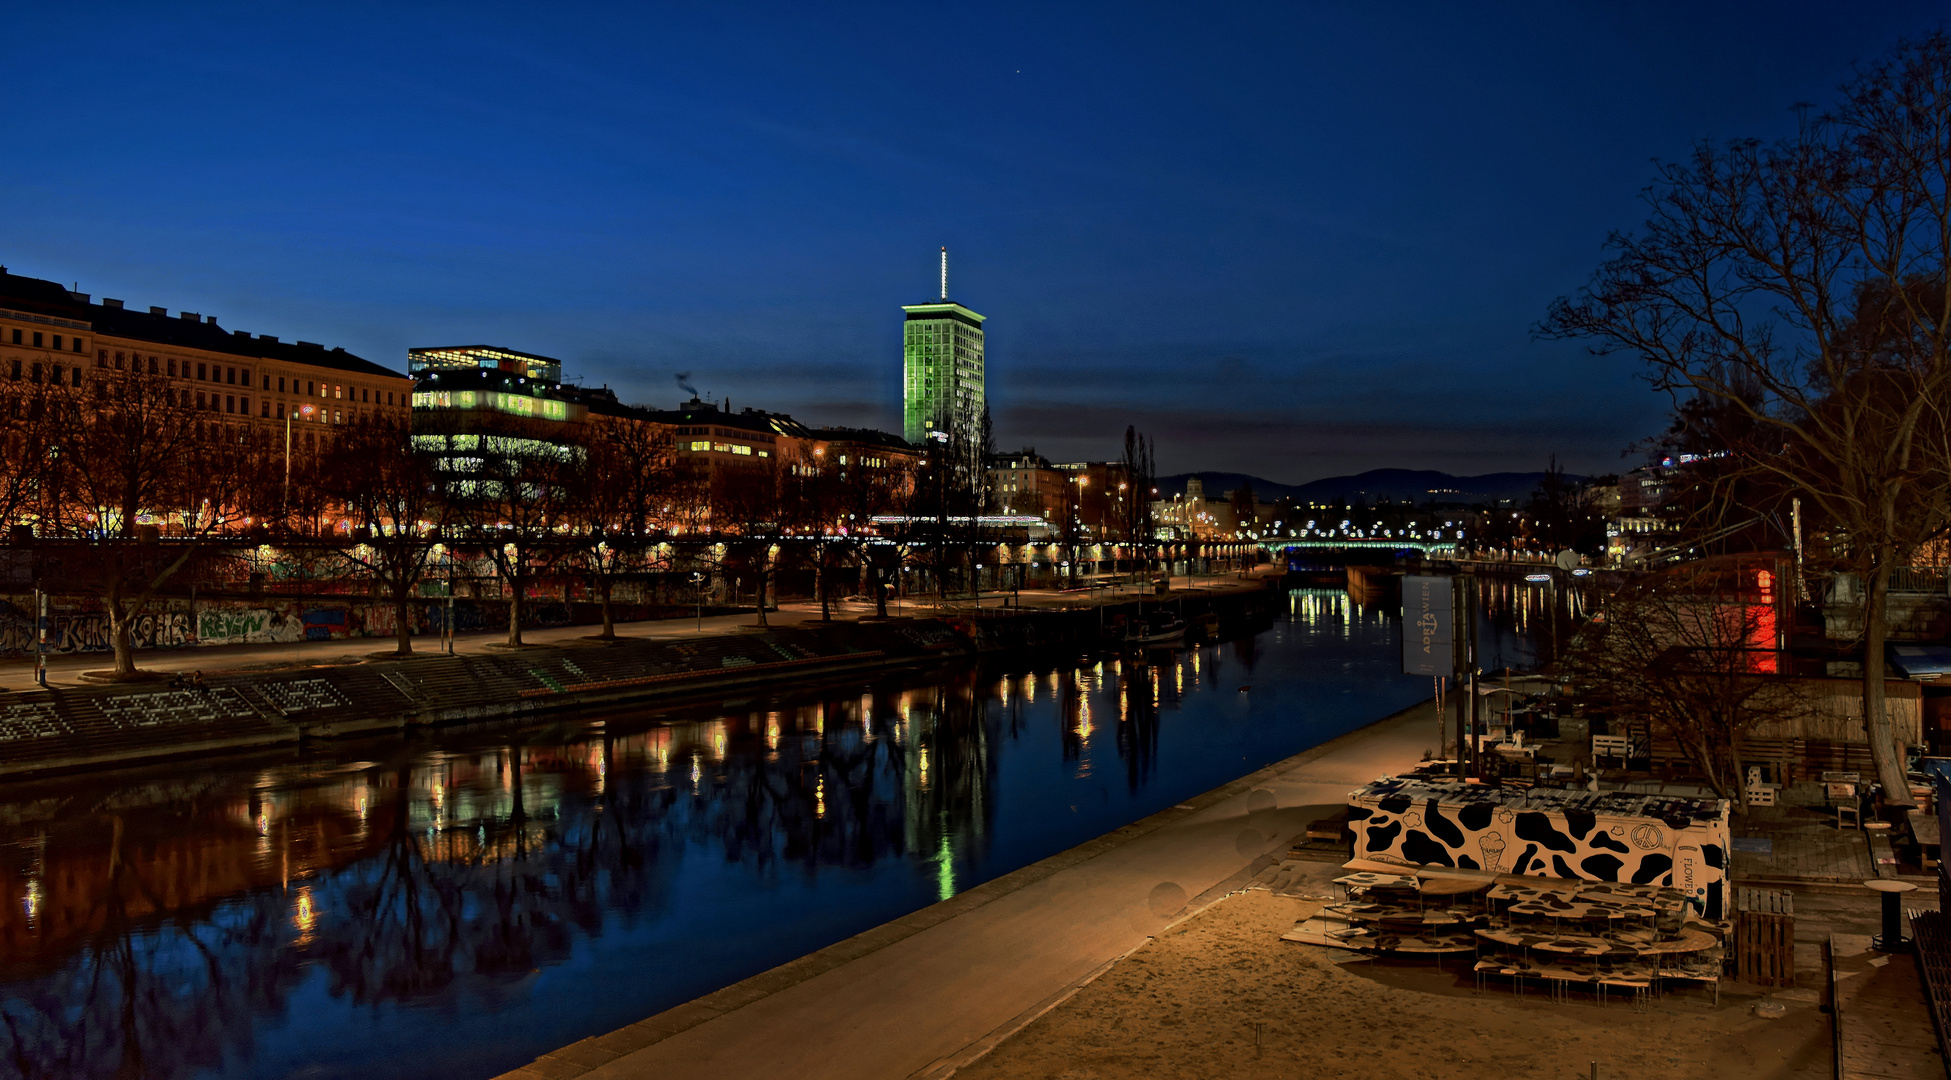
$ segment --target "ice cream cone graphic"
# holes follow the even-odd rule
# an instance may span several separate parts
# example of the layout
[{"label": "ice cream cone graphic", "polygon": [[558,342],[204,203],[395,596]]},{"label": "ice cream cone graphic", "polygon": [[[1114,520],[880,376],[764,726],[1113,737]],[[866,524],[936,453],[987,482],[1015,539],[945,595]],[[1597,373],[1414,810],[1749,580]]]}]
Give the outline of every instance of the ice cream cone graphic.
[{"label": "ice cream cone graphic", "polygon": [[1503,868],[1503,855],[1506,845],[1502,832],[1492,831],[1482,834],[1479,838],[1479,846],[1483,856],[1483,869],[1502,872]]}]

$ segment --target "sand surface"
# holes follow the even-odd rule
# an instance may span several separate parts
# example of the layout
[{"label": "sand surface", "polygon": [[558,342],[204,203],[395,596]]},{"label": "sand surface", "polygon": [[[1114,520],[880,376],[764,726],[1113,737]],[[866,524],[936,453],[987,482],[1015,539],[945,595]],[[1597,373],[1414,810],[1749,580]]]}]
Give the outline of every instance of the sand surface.
[{"label": "sand surface", "polygon": [[1724,983],[1718,1008],[1709,991],[1685,989],[1639,1007],[1616,997],[1603,1006],[1582,995],[1560,1005],[1534,987],[1521,999],[1502,983],[1478,991],[1467,964],[1368,963],[1351,953],[1281,941],[1278,936],[1321,907],[1321,903],[1256,889],[1228,896],[1155,938],[957,1075],[958,1080],[1047,1077],[1075,1080],[1153,1077],[1548,1078],[1588,1080],[1595,1059],[1603,1078],[1825,1078],[1831,1075],[1828,1018],[1818,1010],[1813,992],[1783,991],[1786,1017],[1759,1019],[1751,1008],[1762,996],[1755,988]]}]

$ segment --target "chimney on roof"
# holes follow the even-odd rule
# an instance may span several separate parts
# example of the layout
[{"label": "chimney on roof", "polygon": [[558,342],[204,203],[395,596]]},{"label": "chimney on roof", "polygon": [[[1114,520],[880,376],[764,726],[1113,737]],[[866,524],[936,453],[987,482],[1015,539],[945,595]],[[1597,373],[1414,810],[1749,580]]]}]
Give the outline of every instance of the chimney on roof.
[{"label": "chimney on roof", "polygon": [[201,322],[201,316],[197,313],[186,311],[180,311],[179,316],[182,320],[192,322]]},{"label": "chimney on roof", "polygon": [[276,335],[260,334],[258,337],[260,341],[276,343],[280,340]]},{"label": "chimney on roof", "polygon": [[123,309],[124,305],[123,300],[104,297],[102,304],[105,308],[118,309]]},{"label": "chimney on roof", "polygon": [[214,315],[205,316],[206,324],[215,325],[218,321],[218,317]]},{"label": "chimney on roof", "polygon": [[319,343],[303,341],[298,341],[297,344],[302,347],[314,348],[319,349],[323,349],[323,346]]},{"label": "chimney on roof", "polygon": [[232,332],[234,336],[243,339],[249,339],[253,336],[250,331],[236,330]]},{"label": "chimney on roof", "polygon": [[83,293],[76,291],[70,291],[70,296],[78,302],[85,304],[89,303],[91,299],[90,294]]},{"label": "chimney on roof", "polygon": [[167,311],[166,307],[152,305],[149,308],[149,314],[160,316],[167,316]]}]

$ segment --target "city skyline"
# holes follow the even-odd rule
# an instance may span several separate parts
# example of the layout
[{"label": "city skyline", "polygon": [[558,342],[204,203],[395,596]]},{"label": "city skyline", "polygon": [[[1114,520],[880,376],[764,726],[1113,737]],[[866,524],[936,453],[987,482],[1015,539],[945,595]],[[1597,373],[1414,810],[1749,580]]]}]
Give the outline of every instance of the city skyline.
[{"label": "city skyline", "polygon": [[[1923,4],[1854,13],[1820,7],[1584,11],[1160,12],[1110,25],[1089,12],[1006,9],[971,24],[956,51],[923,53],[871,7],[820,20],[699,12],[608,12],[599,38],[488,13],[469,20],[348,10],[241,20],[216,9],[157,19],[92,19],[52,9],[25,13],[18,29],[60,54],[85,44],[96,74],[19,87],[19,146],[0,191],[22,207],[0,255],[17,272],[148,305],[217,312],[228,326],[332,343],[394,367],[427,343],[483,340],[563,358],[568,378],[668,407],[683,373],[705,393],[829,423],[900,430],[903,376],[888,312],[927,284],[920,253],[956,248],[958,292],[1000,318],[986,385],[1001,450],[1029,445],[1055,458],[1103,457],[1129,423],[1159,440],[1162,471],[1233,470],[1290,483],[1388,465],[1468,474],[1540,468],[1551,453],[1578,473],[1617,471],[1622,447],[1658,429],[1665,407],[1626,358],[1592,360],[1576,344],[1532,342],[1528,333],[1551,299],[1584,283],[1608,230],[1635,222],[1653,158],[1682,156],[1695,140],[1791,133],[1798,101],[1826,101],[1855,64],[1941,17]],[[503,65],[493,86],[468,75],[483,56]]]}]

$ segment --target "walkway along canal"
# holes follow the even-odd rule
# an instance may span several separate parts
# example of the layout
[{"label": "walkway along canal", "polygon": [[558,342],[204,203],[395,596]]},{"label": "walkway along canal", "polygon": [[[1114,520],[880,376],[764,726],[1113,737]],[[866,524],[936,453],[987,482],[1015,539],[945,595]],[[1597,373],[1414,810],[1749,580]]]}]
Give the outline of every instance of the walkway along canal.
[{"label": "walkway along canal", "polygon": [[0,790],[0,1077],[488,1077],[711,991],[1098,836],[1425,698],[1427,681],[1398,675],[1394,616],[1323,591],[1291,593],[1273,625],[1217,645],[1128,659],[962,661],[942,670],[871,673],[823,687],[746,693],[705,705],[449,730],[299,761],[238,759],[212,767],[16,782]]}]

